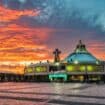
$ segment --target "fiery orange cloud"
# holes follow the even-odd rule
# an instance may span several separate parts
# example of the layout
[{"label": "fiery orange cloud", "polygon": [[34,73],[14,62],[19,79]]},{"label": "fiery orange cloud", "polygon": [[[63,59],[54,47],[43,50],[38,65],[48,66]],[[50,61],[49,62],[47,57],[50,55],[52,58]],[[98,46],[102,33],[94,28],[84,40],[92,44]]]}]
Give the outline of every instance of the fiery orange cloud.
[{"label": "fiery orange cloud", "polygon": [[15,10],[7,8],[3,6],[0,6],[0,22],[7,22],[18,19],[19,17],[27,15],[30,16],[37,16],[40,12],[41,11],[33,10]]},{"label": "fiery orange cloud", "polygon": [[50,33],[54,31],[53,29],[45,28],[34,28],[24,27],[13,24],[11,25],[6,26],[8,27],[1,27],[0,34],[0,61],[22,61],[27,60],[25,61],[37,60],[41,60],[50,59],[50,57],[51,57],[49,53],[51,49],[48,49],[47,45],[44,43],[48,38]]}]

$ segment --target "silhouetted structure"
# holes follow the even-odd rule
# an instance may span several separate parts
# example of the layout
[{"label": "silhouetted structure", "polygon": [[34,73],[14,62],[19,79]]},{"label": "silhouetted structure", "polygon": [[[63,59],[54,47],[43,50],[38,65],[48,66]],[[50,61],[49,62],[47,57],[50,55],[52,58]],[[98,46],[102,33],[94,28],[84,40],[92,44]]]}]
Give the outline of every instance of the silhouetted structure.
[{"label": "silhouetted structure", "polygon": [[54,55],[54,63],[59,62],[60,62],[60,56],[61,52],[58,48],[56,49],[55,50],[53,53]]}]

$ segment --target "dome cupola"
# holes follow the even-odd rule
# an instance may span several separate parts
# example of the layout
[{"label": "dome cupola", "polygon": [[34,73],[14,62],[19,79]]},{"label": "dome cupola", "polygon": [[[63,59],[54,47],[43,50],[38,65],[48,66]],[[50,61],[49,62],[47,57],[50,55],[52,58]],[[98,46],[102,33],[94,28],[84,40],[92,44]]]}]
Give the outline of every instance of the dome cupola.
[{"label": "dome cupola", "polygon": [[85,64],[83,63],[90,64],[99,64],[100,63],[99,60],[90,53],[87,51],[85,44],[84,45],[80,39],[79,42],[76,47],[76,48],[73,53],[72,53],[67,57],[64,59],[64,62],[78,64],[78,63],[81,64]]}]

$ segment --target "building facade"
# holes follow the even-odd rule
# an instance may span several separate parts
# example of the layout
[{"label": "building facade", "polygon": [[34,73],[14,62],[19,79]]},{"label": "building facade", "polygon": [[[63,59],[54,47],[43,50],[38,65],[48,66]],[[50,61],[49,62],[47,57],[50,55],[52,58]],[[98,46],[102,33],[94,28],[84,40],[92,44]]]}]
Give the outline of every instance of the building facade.
[{"label": "building facade", "polygon": [[53,51],[54,57],[54,62],[50,62],[48,61],[45,63],[40,63],[42,62],[35,64],[31,64],[27,67],[25,69],[25,75],[30,76],[28,75],[40,76],[40,78],[46,77],[49,81],[60,81],[58,80],[65,81],[96,81],[101,81],[105,76],[104,77],[105,72],[104,68],[104,62],[100,60],[95,57],[87,50],[85,45],[83,44],[81,40],[80,40],[75,49],[73,53],[69,54],[64,60],[60,60],[60,57],[61,51],[58,50],[60,49],[55,49],[54,53]]}]

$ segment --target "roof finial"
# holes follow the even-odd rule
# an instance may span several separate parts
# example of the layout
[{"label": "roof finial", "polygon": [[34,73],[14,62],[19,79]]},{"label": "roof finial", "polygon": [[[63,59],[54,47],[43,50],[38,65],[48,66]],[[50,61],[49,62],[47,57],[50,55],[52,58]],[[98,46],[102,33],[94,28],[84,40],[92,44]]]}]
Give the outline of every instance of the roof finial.
[{"label": "roof finial", "polygon": [[87,51],[85,45],[85,43],[84,45],[80,39],[79,42],[75,50],[77,54],[78,53],[81,53],[85,52],[86,54]]},{"label": "roof finial", "polygon": [[82,45],[82,40],[79,40],[79,45]]}]

